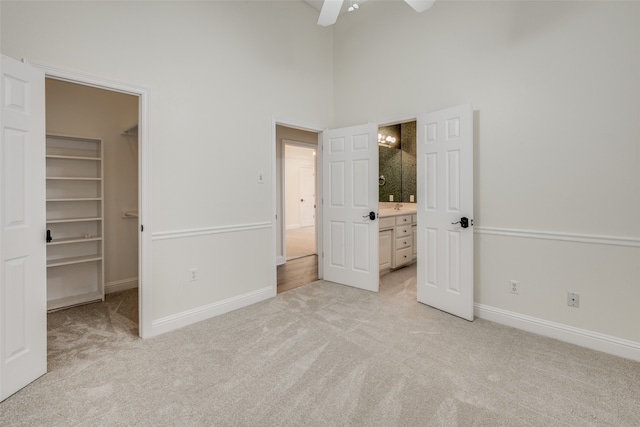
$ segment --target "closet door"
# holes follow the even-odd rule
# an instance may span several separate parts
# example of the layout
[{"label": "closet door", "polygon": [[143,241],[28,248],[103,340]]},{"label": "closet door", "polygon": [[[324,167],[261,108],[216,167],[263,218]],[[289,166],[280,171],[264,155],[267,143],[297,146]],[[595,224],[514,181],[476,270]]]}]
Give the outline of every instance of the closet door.
[{"label": "closet door", "polygon": [[0,66],[0,99],[2,103],[0,110],[1,135],[0,144],[0,324],[0,401],[5,399],[46,372],[46,278],[45,255],[45,128],[44,73],[28,65],[2,55]]}]

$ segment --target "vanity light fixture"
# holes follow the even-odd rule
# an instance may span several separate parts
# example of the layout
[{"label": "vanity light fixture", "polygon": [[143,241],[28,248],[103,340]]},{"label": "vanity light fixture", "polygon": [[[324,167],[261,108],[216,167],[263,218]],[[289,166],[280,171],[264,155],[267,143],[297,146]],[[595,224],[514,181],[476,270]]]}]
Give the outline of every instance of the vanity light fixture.
[{"label": "vanity light fixture", "polygon": [[378,136],[378,143],[379,145],[384,147],[391,148],[391,144],[395,143],[397,139],[394,137],[389,136],[385,136],[379,133]]}]

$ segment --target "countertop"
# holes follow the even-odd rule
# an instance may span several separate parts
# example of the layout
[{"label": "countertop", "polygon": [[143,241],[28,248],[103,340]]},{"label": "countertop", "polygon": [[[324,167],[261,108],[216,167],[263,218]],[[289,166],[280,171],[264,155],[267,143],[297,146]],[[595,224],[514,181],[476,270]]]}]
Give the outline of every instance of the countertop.
[{"label": "countertop", "polygon": [[404,206],[397,210],[393,208],[381,207],[379,209],[379,217],[385,217],[403,215],[415,214],[417,210],[415,204],[414,205]]}]

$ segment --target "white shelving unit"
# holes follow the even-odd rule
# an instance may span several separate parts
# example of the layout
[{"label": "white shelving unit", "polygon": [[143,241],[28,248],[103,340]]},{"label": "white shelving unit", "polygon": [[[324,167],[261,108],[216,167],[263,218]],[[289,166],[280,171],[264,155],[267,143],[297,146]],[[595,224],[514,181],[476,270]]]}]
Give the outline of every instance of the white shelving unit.
[{"label": "white shelving unit", "polygon": [[104,248],[103,233],[104,229],[103,214],[103,152],[102,141],[98,139],[71,137],[59,135],[47,135],[46,148],[46,177],[47,227],[51,240],[47,239],[47,282],[48,310],[55,310],[75,305],[104,300],[104,271],[103,258]]}]

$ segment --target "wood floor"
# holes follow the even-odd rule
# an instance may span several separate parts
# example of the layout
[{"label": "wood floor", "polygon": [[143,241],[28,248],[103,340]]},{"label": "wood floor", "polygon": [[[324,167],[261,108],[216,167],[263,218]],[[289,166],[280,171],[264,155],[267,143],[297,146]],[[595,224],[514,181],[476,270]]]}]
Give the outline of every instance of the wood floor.
[{"label": "wood floor", "polygon": [[277,293],[281,293],[312,282],[318,280],[318,258],[316,254],[304,257],[298,258],[288,261],[284,264],[277,267]]}]

